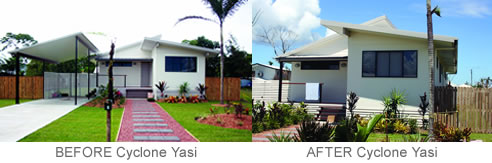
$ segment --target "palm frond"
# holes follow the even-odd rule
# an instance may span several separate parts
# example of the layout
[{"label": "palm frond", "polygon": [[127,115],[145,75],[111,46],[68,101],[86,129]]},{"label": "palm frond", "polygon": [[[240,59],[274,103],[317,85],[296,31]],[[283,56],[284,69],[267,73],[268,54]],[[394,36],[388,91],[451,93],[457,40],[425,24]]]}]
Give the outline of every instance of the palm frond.
[{"label": "palm frond", "polygon": [[239,7],[247,2],[247,0],[225,0],[224,5],[224,19],[228,16],[230,16],[234,14],[239,8]]},{"label": "palm frond", "polygon": [[198,16],[192,15],[194,16],[186,16],[182,18],[178,19],[178,20],[175,24],[175,26],[179,23],[185,20],[192,19],[198,19],[212,22],[217,23],[215,20],[208,18],[200,16]]},{"label": "palm frond", "polygon": [[223,21],[224,19],[224,14],[223,1],[225,0],[202,0],[206,6],[207,5],[212,11],[212,13],[218,17],[220,21]]}]

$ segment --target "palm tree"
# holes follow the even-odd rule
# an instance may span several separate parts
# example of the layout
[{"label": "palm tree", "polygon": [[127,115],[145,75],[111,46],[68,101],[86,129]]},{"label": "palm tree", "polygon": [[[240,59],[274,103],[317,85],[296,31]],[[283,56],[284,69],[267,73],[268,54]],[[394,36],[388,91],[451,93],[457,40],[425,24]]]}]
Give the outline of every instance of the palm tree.
[{"label": "palm tree", "polygon": [[433,119],[434,111],[434,51],[433,34],[432,15],[435,14],[440,17],[440,9],[437,5],[434,9],[431,10],[431,0],[427,0],[427,25],[428,43],[429,65],[430,77],[430,81],[429,88],[430,86],[429,99],[429,133],[430,141],[434,140],[433,130],[434,118]]},{"label": "palm tree", "polygon": [[213,22],[219,24],[220,28],[220,103],[223,104],[224,102],[223,96],[224,94],[224,72],[223,74],[224,68],[224,53],[223,30],[223,25],[227,17],[229,17],[233,15],[235,11],[237,11],[240,6],[247,2],[247,0],[202,0],[213,12],[217,17],[217,21],[216,19],[207,18],[202,16],[191,15],[193,16],[187,16],[179,19],[176,24],[177,24],[185,20],[192,19],[198,19]]}]

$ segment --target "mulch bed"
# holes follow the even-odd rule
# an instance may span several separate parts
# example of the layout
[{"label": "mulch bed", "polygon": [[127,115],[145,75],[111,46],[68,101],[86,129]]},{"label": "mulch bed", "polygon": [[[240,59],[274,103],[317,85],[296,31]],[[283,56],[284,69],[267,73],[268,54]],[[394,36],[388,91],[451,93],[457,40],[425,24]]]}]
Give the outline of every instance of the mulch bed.
[{"label": "mulch bed", "polygon": [[[104,108],[104,101],[106,100],[99,99],[95,99],[85,104],[84,105],[84,106],[93,107]],[[118,99],[116,100],[115,101],[115,102],[112,107],[113,109],[116,108],[122,108],[124,107],[126,102],[122,104],[120,104],[120,100]]]},{"label": "mulch bed", "polygon": [[[252,116],[248,115],[241,115],[241,117],[236,117],[235,114],[219,114],[215,115],[211,115],[205,118],[199,119],[197,120],[199,123],[212,125],[227,128],[243,129],[252,130]],[[221,119],[221,123],[218,123],[217,120],[219,118]],[[242,125],[240,125],[240,122],[242,122]]]}]

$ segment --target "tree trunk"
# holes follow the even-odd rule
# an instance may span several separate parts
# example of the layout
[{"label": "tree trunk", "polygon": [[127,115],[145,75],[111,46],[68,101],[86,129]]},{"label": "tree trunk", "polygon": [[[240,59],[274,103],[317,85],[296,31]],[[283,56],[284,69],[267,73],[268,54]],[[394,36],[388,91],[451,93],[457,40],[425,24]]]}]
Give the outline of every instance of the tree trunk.
[{"label": "tree trunk", "polygon": [[220,104],[224,104],[224,56],[224,50],[223,33],[223,24],[224,23],[220,22],[220,54],[221,52],[220,61]]},{"label": "tree trunk", "polygon": [[111,45],[111,49],[109,54],[110,56],[108,68],[108,77],[109,75],[108,82],[108,97],[110,101],[109,107],[111,108],[107,110],[107,119],[106,123],[107,131],[107,142],[111,142],[111,115],[112,105],[114,104],[113,89],[113,64],[114,48],[115,46],[113,42]]},{"label": "tree trunk", "polygon": [[434,117],[434,54],[433,33],[432,17],[431,4],[431,0],[427,0],[427,27],[428,33],[427,31],[428,37],[428,44],[429,64],[430,77],[429,90],[429,133],[430,141],[434,141],[434,136],[433,131],[434,131],[433,127],[434,121],[433,115]]}]

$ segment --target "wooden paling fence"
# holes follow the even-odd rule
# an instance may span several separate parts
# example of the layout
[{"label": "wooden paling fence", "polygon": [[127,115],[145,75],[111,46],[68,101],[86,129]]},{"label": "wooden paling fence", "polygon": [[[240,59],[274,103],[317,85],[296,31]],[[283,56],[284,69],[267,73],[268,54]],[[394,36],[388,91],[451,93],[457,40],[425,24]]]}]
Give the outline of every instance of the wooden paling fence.
[{"label": "wooden paling fence", "polygon": [[460,87],[456,88],[450,87],[436,87],[435,92],[436,105],[435,109],[436,113],[435,116],[436,120],[452,127],[465,128],[471,128],[474,133],[492,133],[492,89],[488,88],[472,88]]},{"label": "wooden paling fence", "polygon": [[[227,101],[239,101],[240,99],[240,95],[241,83],[240,78],[231,77],[228,77],[224,78],[224,100]],[[220,78],[218,77],[206,77],[205,82],[206,87],[208,87],[206,91],[206,95],[209,100],[220,100]]]},{"label": "wooden paling fence", "polygon": [[[23,76],[19,77],[19,95],[21,99],[38,99],[43,98],[43,77],[41,76]],[[0,76],[0,99],[15,99],[16,95],[15,76]]]}]

